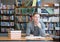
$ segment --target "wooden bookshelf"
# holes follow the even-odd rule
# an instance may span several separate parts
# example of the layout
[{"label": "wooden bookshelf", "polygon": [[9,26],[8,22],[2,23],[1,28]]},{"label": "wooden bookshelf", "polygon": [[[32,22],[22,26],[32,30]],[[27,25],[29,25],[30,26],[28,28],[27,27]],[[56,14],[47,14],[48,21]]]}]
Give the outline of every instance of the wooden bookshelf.
[{"label": "wooden bookshelf", "polygon": [[[14,25],[11,23],[12,22],[14,23],[14,15],[15,13],[14,13],[15,12],[14,10],[16,9],[12,9],[12,7],[9,8],[8,10],[8,8],[7,5],[5,5],[5,9],[3,8],[0,9],[1,12],[0,12],[1,19],[0,19],[0,33],[8,33],[8,31],[6,32],[6,30],[5,29],[10,29],[10,28],[13,28],[14,29]],[[9,22],[7,23],[8,25],[7,26],[5,22]],[[5,24],[6,26],[2,26],[2,23],[3,25]],[[1,31],[4,30],[4,32]],[[4,22],[4,24],[2,22]],[[11,26],[12,24],[13,26]],[[12,16],[13,16],[13,17]],[[8,26],[9,25],[9,26]]]},{"label": "wooden bookshelf", "polygon": [[[16,20],[16,16],[32,16],[34,12],[38,12],[37,11],[36,9],[39,8],[43,8],[41,9],[47,8],[51,8],[55,9],[56,8],[60,8],[60,6],[55,6],[51,3],[48,3],[52,6],[42,6],[44,5],[40,6],[31,6],[33,5],[29,6],[24,6],[24,1],[20,0],[22,1],[22,5],[20,6],[18,6],[18,0],[14,0],[16,1],[15,5],[16,4],[14,7],[16,8],[12,9],[0,9],[0,10],[4,11],[2,10],[14,10],[14,13],[11,14],[6,13],[8,14],[2,13],[1,12],[0,16],[14,16],[14,20],[0,20],[1,23],[1,21],[4,22],[14,22],[15,23],[13,27],[14,28],[16,28],[15,25],[17,23],[21,24],[28,23],[30,21],[26,22]],[[18,14],[19,13],[15,13],[17,10],[16,9],[19,8],[35,8],[35,11],[31,14],[29,13],[25,13],[23,14],[22,12]],[[55,16],[53,17],[59,17],[60,14],[53,14],[55,13],[49,14],[50,13],[46,14],[40,14],[41,17],[49,17],[47,18],[51,17]],[[10,26],[0,26],[0,29],[2,27],[9,28]],[[43,22],[47,24],[47,27],[49,23],[51,23],[51,22],[45,22]],[[56,22],[52,22],[53,23],[54,23],[55,26],[55,23],[58,23]],[[54,31],[56,30],[52,30],[50,31]],[[26,18],[26,20],[27,20],[27,19]],[[11,27],[11,28],[12,28],[12,27]]]}]

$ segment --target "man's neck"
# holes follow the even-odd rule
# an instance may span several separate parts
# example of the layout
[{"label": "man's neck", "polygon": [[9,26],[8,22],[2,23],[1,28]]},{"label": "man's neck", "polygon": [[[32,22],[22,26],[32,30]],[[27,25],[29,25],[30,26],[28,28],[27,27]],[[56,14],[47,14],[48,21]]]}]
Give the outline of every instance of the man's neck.
[{"label": "man's neck", "polygon": [[38,23],[36,22],[34,22],[35,27]]}]

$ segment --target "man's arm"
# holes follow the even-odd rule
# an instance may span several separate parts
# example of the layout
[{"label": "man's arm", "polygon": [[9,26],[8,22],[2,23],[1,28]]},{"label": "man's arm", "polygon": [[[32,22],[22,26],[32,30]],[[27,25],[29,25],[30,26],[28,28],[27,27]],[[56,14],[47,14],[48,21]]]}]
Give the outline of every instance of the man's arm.
[{"label": "man's arm", "polygon": [[30,34],[30,28],[31,24],[29,23],[27,24],[26,35],[29,36]]},{"label": "man's arm", "polygon": [[40,21],[41,25],[40,31],[40,35],[45,36],[46,36],[45,27],[45,23],[44,25],[43,21]]}]

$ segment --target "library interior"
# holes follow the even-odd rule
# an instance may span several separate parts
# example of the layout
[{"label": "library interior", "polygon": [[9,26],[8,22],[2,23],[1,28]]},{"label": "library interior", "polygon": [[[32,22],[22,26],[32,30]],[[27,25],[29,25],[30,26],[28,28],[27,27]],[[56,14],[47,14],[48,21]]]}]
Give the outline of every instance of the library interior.
[{"label": "library interior", "polygon": [[[44,42],[51,41],[57,41],[55,42],[59,41],[60,37],[60,32],[59,34],[60,30],[60,24],[59,20],[60,12],[59,13],[60,5],[60,0],[0,0],[0,40],[1,42],[9,40],[7,41],[15,41],[16,42],[16,39],[18,41],[22,41],[20,42],[25,41],[23,42],[27,41],[28,42],[27,40],[32,41],[30,42],[35,41],[33,42],[42,41],[46,41]],[[47,35],[43,36],[45,32],[45,34]],[[41,23],[40,21],[41,19]]]}]

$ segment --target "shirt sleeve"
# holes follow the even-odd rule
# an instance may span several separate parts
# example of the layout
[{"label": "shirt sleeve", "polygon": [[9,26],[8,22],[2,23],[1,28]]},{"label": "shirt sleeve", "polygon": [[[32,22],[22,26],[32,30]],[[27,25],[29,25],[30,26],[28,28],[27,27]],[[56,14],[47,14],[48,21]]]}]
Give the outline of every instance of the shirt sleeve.
[{"label": "shirt sleeve", "polygon": [[29,23],[28,22],[26,32],[26,36],[29,36],[30,34],[30,28],[31,24]]},{"label": "shirt sleeve", "polygon": [[41,22],[42,29],[40,29],[41,35],[44,36],[46,35],[45,28],[45,23],[44,25],[43,21],[39,21]]}]

